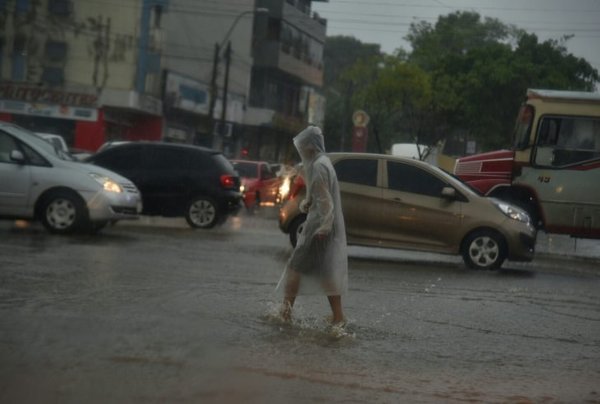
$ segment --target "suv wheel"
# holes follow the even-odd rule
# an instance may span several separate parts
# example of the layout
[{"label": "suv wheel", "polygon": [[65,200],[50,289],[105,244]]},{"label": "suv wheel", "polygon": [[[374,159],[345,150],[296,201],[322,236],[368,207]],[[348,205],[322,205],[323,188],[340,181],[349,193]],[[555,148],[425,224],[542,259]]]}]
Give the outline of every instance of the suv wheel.
[{"label": "suv wheel", "polygon": [[63,191],[60,191],[52,193],[44,198],[41,207],[41,219],[45,228],[52,233],[63,234],[71,233],[78,229],[82,228],[88,222],[87,217],[87,211],[83,200],[77,195]]},{"label": "suv wheel", "polygon": [[213,199],[206,197],[198,197],[193,199],[186,210],[185,216],[188,223],[191,227],[208,229],[215,226],[219,219],[219,215],[217,206]]},{"label": "suv wheel", "polygon": [[502,264],[506,257],[506,244],[502,236],[496,232],[489,230],[478,230],[467,236],[462,245],[462,254],[465,264],[469,267],[475,269],[498,269]]},{"label": "suv wheel", "polygon": [[289,229],[289,234],[290,242],[294,248],[297,243],[299,237],[302,232],[306,218],[306,214],[301,214],[291,222]]}]

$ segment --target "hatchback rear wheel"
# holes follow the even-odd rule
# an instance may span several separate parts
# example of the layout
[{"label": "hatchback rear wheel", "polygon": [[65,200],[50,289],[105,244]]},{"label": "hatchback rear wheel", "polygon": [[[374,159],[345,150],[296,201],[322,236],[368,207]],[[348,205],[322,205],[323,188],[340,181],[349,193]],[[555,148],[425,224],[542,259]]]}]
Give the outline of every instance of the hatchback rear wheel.
[{"label": "hatchback rear wheel", "polygon": [[474,232],[468,235],[463,242],[461,251],[465,264],[470,268],[483,270],[487,269],[491,270],[500,268],[507,256],[505,239],[498,233],[490,230],[482,229]]},{"label": "hatchback rear wheel", "polygon": [[193,199],[187,208],[185,216],[188,223],[191,227],[198,228],[204,228],[206,229],[214,227],[219,220],[219,214],[217,206],[215,202],[212,198],[200,196]]}]

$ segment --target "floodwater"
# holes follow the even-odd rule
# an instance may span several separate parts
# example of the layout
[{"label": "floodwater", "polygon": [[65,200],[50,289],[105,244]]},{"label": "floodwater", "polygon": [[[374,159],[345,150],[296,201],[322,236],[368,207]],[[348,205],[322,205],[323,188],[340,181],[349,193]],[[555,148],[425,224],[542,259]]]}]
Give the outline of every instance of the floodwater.
[{"label": "floodwater", "polygon": [[285,236],[278,230],[275,215],[267,211],[251,217],[243,214],[210,231],[194,231],[179,220],[144,219],[139,223],[120,224],[96,236],[57,237],[48,235],[36,225],[20,228],[4,223],[0,229],[0,402],[188,402],[243,403],[365,402],[374,403],[487,402],[600,402],[600,277],[591,274],[548,272],[531,265],[522,267],[509,264],[499,272],[474,272],[451,260],[437,263],[389,258],[373,261],[379,250],[350,248],[349,294],[343,299],[348,322],[343,330],[329,328],[327,298],[320,296],[299,296],[291,325],[278,319],[279,299],[274,289],[291,249]]}]

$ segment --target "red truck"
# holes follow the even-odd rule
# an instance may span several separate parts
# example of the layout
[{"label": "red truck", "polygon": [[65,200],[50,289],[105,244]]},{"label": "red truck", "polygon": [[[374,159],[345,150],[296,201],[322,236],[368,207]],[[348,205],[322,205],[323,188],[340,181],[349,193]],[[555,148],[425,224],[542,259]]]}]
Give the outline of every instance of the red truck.
[{"label": "red truck", "polygon": [[282,179],[278,177],[269,163],[264,161],[238,160],[231,160],[233,167],[240,175],[242,187],[244,205],[249,210],[257,208],[261,206],[269,205],[273,206],[279,202],[279,193]]}]

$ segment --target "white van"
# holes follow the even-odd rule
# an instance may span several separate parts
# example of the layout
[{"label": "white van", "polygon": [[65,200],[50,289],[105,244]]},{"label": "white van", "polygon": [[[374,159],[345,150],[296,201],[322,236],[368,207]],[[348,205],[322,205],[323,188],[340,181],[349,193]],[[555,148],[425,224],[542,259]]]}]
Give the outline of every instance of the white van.
[{"label": "white van", "polygon": [[36,132],[36,134],[44,139],[49,142],[57,148],[65,152],[69,152],[69,149],[63,137],[57,134],[45,133]]},{"label": "white van", "polygon": [[55,233],[70,233],[77,230],[98,230],[111,221],[137,218],[142,209],[141,196],[135,185],[127,179],[103,168],[79,162],[69,155],[32,132],[12,124],[0,121],[0,218],[40,220],[49,231]]}]

